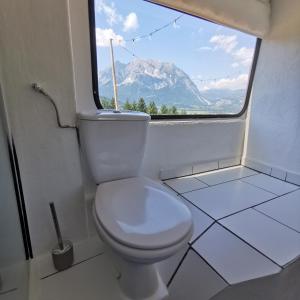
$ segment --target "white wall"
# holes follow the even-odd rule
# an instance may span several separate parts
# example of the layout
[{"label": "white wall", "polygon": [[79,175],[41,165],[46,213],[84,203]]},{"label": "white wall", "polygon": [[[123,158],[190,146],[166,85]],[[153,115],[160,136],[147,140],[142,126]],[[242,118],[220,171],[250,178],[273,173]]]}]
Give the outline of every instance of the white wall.
[{"label": "white wall", "polygon": [[215,120],[181,121],[161,121],[159,122],[155,121],[150,124],[147,140],[146,149],[143,167],[143,173],[148,176],[155,178],[159,177],[160,170],[174,169],[205,162],[238,157],[241,156],[244,134],[244,119],[229,119],[227,120]]},{"label": "white wall", "polygon": [[[76,110],[94,107],[91,90],[90,57],[88,33],[87,0],[41,0],[20,1],[2,0],[0,6],[0,61],[3,71],[3,87],[18,153],[30,231],[35,256],[49,251],[55,242],[55,235],[49,211],[48,203],[53,200],[56,204],[63,234],[74,242],[82,240],[95,233],[90,212],[91,197],[84,197],[84,182],[89,180],[82,175],[79,151],[75,131],[71,129],[58,129],[53,108],[43,96],[38,95],[30,89],[30,83],[37,81],[52,95],[56,102],[64,123],[74,124]],[[194,123],[184,122],[153,123],[150,127],[143,173],[156,178],[161,168],[173,168],[196,162],[239,156],[241,152],[244,128],[244,120],[230,121],[226,120],[217,122],[209,120]]]},{"label": "white wall", "polygon": [[251,160],[258,161],[277,168],[300,174],[300,83],[300,20],[299,16],[300,8],[300,2],[292,0],[272,0],[271,33],[263,40],[253,88],[252,103],[247,154],[246,157]]},{"label": "white wall", "polygon": [[40,82],[56,101],[64,123],[75,124],[75,107],[72,63],[70,47],[68,11],[67,1],[57,0],[41,0],[20,1],[2,0],[0,6],[0,62],[3,73],[3,90],[9,113],[19,159],[25,199],[34,254],[39,254],[51,249],[55,242],[55,236],[48,203],[53,200],[57,205],[58,214],[64,235],[74,241],[83,239],[87,236],[85,212],[79,154],[75,130],[70,129],[59,129],[55,122],[55,116],[53,108],[44,97],[36,94],[30,88],[30,84],[35,81]]}]

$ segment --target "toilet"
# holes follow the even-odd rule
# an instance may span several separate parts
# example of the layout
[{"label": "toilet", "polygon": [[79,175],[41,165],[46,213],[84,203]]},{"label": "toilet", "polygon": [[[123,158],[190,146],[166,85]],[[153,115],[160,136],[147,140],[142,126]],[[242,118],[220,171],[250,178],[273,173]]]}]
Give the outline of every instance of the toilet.
[{"label": "toilet", "polygon": [[140,112],[122,112],[110,110],[93,110],[78,114],[78,122],[81,148],[83,152],[94,180],[98,185],[93,207],[93,213],[98,234],[109,250],[111,256],[120,273],[119,283],[122,299],[139,300],[158,300],[167,299],[168,293],[167,289],[161,278],[156,266],[157,263],[175,254],[187,244],[192,234],[192,220],[190,210],[165,187],[161,183],[139,175],[144,154],[147,132],[150,116]]}]

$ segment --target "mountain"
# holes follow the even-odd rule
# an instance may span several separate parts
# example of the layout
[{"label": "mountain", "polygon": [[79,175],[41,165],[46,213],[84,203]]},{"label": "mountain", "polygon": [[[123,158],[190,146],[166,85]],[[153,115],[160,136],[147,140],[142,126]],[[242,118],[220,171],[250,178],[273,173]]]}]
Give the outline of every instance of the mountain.
[{"label": "mountain", "polygon": [[235,90],[227,89],[208,89],[210,90],[201,91],[202,96],[206,98],[211,104],[209,108],[211,112],[212,111],[219,113],[239,113],[241,110],[244,104],[246,93],[246,89],[239,89]]},{"label": "mountain", "polygon": [[[116,76],[118,87],[119,100],[122,105],[127,99],[130,102],[136,101],[140,98],[143,97],[147,103],[154,100],[158,107],[164,104],[168,106],[174,105],[178,108],[193,112],[230,113],[236,113],[240,111],[244,101],[245,93],[244,89],[235,90],[225,89],[219,89],[199,90],[196,85],[184,71],[179,68],[174,64],[152,60],[142,60],[138,59],[126,64],[116,61]],[[100,71],[99,78],[99,83],[100,97],[113,98],[112,73],[111,68]]]},{"label": "mountain", "polygon": [[[154,100],[158,106],[163,104],[168,105],[175,105],[184,108],[199,108],[199,106],[207,106],[211,102],[202,97],[195,83],[190,79],[188,75],[174,64],[151,60],[135,60],[127,64],[116,62],[116,76],[118,87],[119,98],[121,102],[125,102],[128,98],[129,102],[136,101],[142,96],[146,102]],[[113,97],[112,77],[111,68],[100,72],[99,85],[100,95],[109,98]]]}]

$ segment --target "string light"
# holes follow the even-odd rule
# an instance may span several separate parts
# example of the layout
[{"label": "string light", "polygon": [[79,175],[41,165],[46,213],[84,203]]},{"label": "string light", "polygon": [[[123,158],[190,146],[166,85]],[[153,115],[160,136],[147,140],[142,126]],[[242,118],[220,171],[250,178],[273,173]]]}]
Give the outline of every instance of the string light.
[{"label": "string light", "polygon": [[[146,39],[146,38],[151,41],[154,34],[155,34],[171,26],[175,27],[173,28],[178,28],[179,26],[177,23],[178,20],[182,18],[185,14],[182,14],[177,17],[171,21],[164,25],[158,28],[153,30],[149,33],[127,39],[124,40],[126,42],[132,42],[133,45],[138,41],[142,39]],[[228,75],[226,77],[210,78],[200,79],[202,78],[192,78],[191,77],[192,81],[196,81],[201,83],[210,82],[220,80],[226,78],[231,78],[235,75],[234,74],[230,75],[232,76]],[[135,58],[140,59],[135,53],[127,48],[121,44],[123,40],[118,40],[117,39],[118,45],[119,47]],[[240,75],[241,71],[239,71]]]},{"label": "string light", "polygon": [[120,47],[132,56],[138,59],[140,58],[135,54],[135,53],[131,51],[127,48],[125,46],[119,45]]},{"label": "string light", "polygon": [[128,39],[124,40],[127,42],[132,42],[134,43],[136,41],[147,38],[151,39],[153,35],[163,30],[172,25],[176,24],[176,26],[178,26],[177,23],[178,20],[184,16],[183,14],[174,19],[168,23],[146,34],[145,34]]},{"label": "string light", "polygon": [[[185,15],[183,14],[180,15],[168,23],[146,34],[134,37],[129,39],[126,39],[123,41],[128,42],[132,42],[133,46],[134,45],[136,41],[147,38],[148,39],[151,41],[154,34],[155,34],[165,29],[170,26],[175,24],[177,27],[177,21]],[[139,58],[135,53],[131,51],[127,48],[121,44],[123,40],[119,39],[118,40],[112,39],[112,40],[117,42],[119,47],[120,47],[127,52],[132,56],[136,58]]]}]

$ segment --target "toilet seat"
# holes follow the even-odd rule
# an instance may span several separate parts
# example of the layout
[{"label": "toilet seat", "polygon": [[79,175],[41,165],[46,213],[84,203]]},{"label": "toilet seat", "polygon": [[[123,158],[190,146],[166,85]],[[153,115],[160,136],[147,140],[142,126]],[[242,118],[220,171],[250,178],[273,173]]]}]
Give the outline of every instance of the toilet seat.
[{"label": "toilet seat", "polygon": [[167,248],[177,248],[177,244],[181,244],[191,233],[192,227],[191,214],[187,207],[179,200],[174,197],[163,185],[144,177],[135,177],[104,183],[98,186],[95,199],[94,214],[99,224],[109,237],[116,242],[127,248],[146,250],[157,250]]}]

